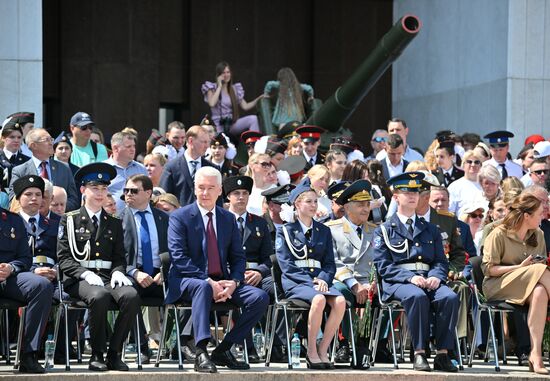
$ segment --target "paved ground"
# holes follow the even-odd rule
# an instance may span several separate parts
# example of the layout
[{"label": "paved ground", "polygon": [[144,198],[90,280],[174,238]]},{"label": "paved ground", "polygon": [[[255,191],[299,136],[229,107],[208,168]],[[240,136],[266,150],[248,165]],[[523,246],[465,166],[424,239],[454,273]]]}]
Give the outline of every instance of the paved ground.
[{"label": "paved ground", "polygon": [[[381,380],[402,381],[417,381],[430,380],[459,381],[489,379],[489,381],[531,380],[535,378],[547,378],[529,373],[527,367],[520,367],[511,364],[503,366],[501,372],[495,372],[494,367],[480,361],[474,362],[474,366],[456,374],[436,372],[427,373],[413,372],[411,364],[400,364],[400,370],[394,370],[390,364],[381,364],[365,371],[360,371],[343,368],[329,371],[312,371],[305,369],[305,363],[302,363],[303,368],[289,371],[284,364],[272,364],[268,369],[262,364],[253,364],[251,370],[242,372],[232,371],[221,368],[219,374],[215,375],[198,374],[194,372],[192,364],[185,363],[183,371],[178,370],[177,362],[169,360],[163,360],[159,368],[149,365],[144,365],[143,371],[137,371],[137,366],[133,361],[133,356],[129,356],[126,361],[130,366],[130,372],[109,372],[103,373],[91,372],[87,370],[87,365],[72,363],[70,372],[66,372],[63,365],[57,365],[45,375],[39,375],[41,380],[72,381],[78,378],[78,381],[153,381],[151,377],[153,372],[155,380],[170,381],[180,380],[193,381],[203,381],[222,378],[225,381],[358,381],[358,376],[369,381]],[[37,375],[21,375],[3,363],[0,367],[0,380],[13,380],[17,375],[17,380],[38,380]]]}]

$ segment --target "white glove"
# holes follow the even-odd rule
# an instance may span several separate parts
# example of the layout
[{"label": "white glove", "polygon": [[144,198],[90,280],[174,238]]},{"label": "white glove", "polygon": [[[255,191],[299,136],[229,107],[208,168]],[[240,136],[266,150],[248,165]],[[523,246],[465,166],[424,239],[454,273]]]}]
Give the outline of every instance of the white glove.
[{"label": "white glove", "polygon": [[222,133],[228,145],[228,147],[226,151],[225,158],[229,160],[233,160],[235,157],[237,153],[237,151],[235,145],[231,142],[229,138],[226,134]]},{"label": "white glove", "polygon": [[113,289],[115,288],[117,284],[122,287],[123,286],[131,286],[132,282],[125,275],[119,271],[114,271],[112,275],[110,284]]},{"label": "white glove", "polygon": [[285,203],[281,205],[281,211],[279,214],[282,220],[288,223],[293,223],[295,220],[295,211],[294,206],[289,205]]},{"label": "white glove", "polygon": [[86,272],[82,274],[83,279],[88,283],[92,285],[103,287],[104,283],[100,277],[94,273],[90,271],[86,271]]}]

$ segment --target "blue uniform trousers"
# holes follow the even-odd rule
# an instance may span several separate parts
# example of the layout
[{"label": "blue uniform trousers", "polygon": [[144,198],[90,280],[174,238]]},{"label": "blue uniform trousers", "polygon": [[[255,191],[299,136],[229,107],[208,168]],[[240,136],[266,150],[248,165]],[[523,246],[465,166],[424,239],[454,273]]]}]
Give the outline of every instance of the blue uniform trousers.
[{"label": "blue uniform trousers", "polygon": [[430,323],[432,319],[432,312],[430,308],[431,306],[435,314],[435,336],[437,349],[453,349],[455,340],[455,329],[457,322],[459,303],[459,296],[445,285],[441,285],[437,290],[426,290],[411,284],[404,284],[397,288],[393,295],[393,299],[399,301],[405,309],[408,323],[411,334],[413,348],[416,350],[424,349],[430,338]]},{"label": "blue uniform trousers", "polygon": [[[258,288],[246,285],[242,285],[233,292],[231,302],[242,308],[242,313],[229,333],[227,333],[224,339],[231,343],[242,343],[246,336],[265,313],[269,302],[269,296],[262,290]],[[195,336],[195,344],[205,339],[210,339],[210,311],[213,300],[213,293],[212,288],[206,280],[188,278],[181,281],[181,288],[184,290],[181,297],[181,300],[192,303],[192,319],[193,329]]]},{"label": "blue uniform trousers", "polygon": [[38,351],[40,344],[41,336],[44,330],[52,304],[53,284],[44,277],[28,272],[22,272],[7,278],[5,282],[0,282],[0,296],[22,302],[27,303],[26,315],[24,324],[23,353]]}]

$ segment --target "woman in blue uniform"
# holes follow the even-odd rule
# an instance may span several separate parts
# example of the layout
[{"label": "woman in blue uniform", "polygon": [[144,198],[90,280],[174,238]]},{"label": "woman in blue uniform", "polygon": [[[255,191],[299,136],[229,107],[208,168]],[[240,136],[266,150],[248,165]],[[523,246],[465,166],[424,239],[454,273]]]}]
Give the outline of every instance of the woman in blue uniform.
[{"label": "woman in blue uniform", "polygon": [[[317,369],[331,369],[335,367],[330,362],[327,354],[328,348],[343,317],[346,305],[345,300],[341,293],[333,287],[332,283],[336,270],[330,228],[313,220],[317,210],[317,193],[309,187],[300,185],[291,192],[290,201],[294,206],[296,211],[296,221],[287,223],[277,230],[276,253],[282,272],[282,286],[287,298],[303,300],[311,304],[308,319],[308,344],[306,361],[308,368]],[[322,341],[316,347],[316,341],[321,325],[324,310],[327,303],[330,307],[331,311],[326,322]]]}]

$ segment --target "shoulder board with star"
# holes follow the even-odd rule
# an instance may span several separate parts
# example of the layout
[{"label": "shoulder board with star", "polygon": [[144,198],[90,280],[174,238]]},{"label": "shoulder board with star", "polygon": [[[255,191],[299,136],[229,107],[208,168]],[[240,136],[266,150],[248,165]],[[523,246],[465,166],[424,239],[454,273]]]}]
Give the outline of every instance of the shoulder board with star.
[{"label": "shoulder board with star", "polygon": [[73,210],[75,211],[70,211],[65,213],[66,216],[73,216],[78,215],[80,214],[80,210]]},{"label": "shoulder board with star", "polygon": [[344,224],[342,219],[337,219],[335,220],[330,220],[326,222],[325,221],[325,225],[330,227],[331,226],[335,226]]},{"label": "shoulder board with star", "polygon": [[369,221],[367,221],[364,225],[369,228],[369,230],[374,229],[379,226]]},{"label": "shoulder board with star", "polygon": [[449,211],[443,210],[437,210],[436,212],[441,215],[447,216],[450,217],[455,217],[455,214]]}]

